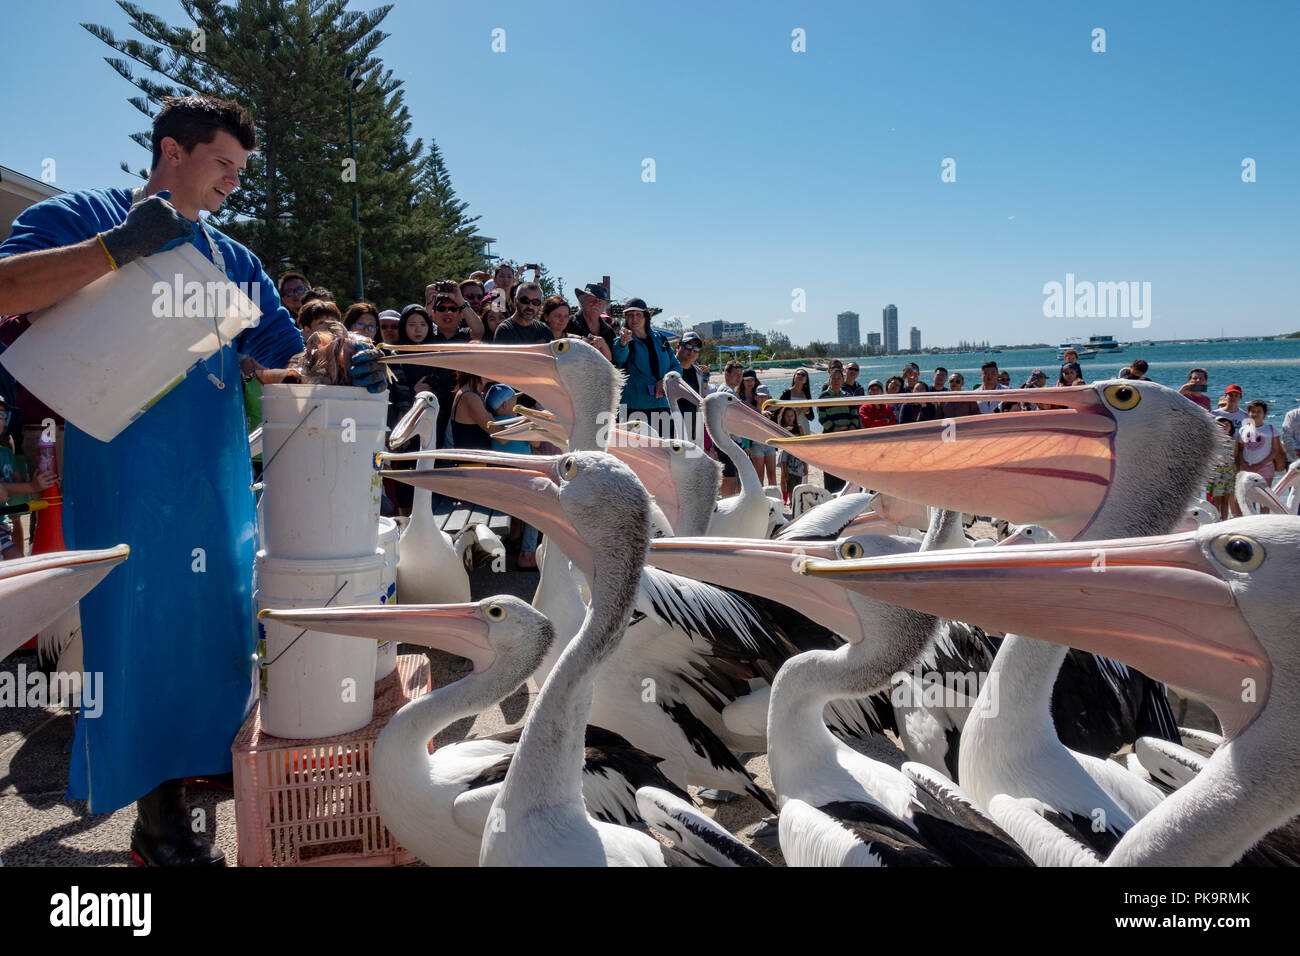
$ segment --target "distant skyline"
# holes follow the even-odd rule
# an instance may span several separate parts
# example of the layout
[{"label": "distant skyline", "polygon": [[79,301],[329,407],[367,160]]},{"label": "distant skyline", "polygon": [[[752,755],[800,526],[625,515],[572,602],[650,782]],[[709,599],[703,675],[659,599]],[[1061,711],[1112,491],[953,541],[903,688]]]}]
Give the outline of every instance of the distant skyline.
[{"label": "distant skyline", "polygon": [[[1300,329],[1299,130],[1294,120],[1300,5],[1291,2],[1042,4],[1038,2],[899,4],[866,9],[854,4],[635,5],[433,4],[396,0],[378,54],[402,81],[415,135],[439,142],[456,190],[500,256],[544,263],[572,289],[610,274],[616,298],[641,296],[687,326],[720,319],[787,334],[796,344],[837,340],[837,314],[859,312],[864,336],[887,303],[897,304],[902,322],[922,328],[927,348],[972,339],[1011,344],[1110,334],[1121,340],[1282,334]],[[37,179],[53,159],[60,189],[130,184],[117,164],[144,165],[148,154],[127,138],[146,122],[126,100],[139,92],[103,62],[115,53],[78,25],[88,21],[134,37],[120,8],[103,0],[49,0],[6,7],[7,68],[25,81],[4,103],[0,163]],[[1054,314],[1050,287],[1071,277],[1097,293]],[[1118,316],[1117,283],[1137,283],[1146,319]],[[176,0],[140,0],[145,9],[172,23],[187,22]],[[505,53],[491,51],[497,29],[504,30]]]}]

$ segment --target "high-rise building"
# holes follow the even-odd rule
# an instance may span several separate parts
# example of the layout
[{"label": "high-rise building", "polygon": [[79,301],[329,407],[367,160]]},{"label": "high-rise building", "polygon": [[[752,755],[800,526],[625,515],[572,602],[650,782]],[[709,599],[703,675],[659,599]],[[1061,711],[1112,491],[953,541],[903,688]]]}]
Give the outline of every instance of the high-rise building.
[{"label": "high-rise building", "polygon": [[883,327],[883,344],[884,354],[896,354],[898,350],[898,311],[896,305],[891,304],[882,309]]},{"label": "high-rise building", "polygon": [[859,327],[859,314],[852,311],[844,311],[837,316],[838,326],[838,345],[843,346],[859,347],[861,343]]},{"label": "high-rise building", "polygon": [[697,324],[694,328],[703,338],[717,342],[736,342],[743,341],[749,330],[746,324],[741,322],[729,322],[721,320],[716,320]]},{"label": "high-rise building", "polygon": [[879,354],[881,350],[881,344],[882,338],[880,332],[867,332],[867,349],[870,354]]},{"label": "high-rise building", "polygon": [[921,333],[918,327],[911,327],[910,332],[910,347],[912,352],[920,352],[921,348]]}]

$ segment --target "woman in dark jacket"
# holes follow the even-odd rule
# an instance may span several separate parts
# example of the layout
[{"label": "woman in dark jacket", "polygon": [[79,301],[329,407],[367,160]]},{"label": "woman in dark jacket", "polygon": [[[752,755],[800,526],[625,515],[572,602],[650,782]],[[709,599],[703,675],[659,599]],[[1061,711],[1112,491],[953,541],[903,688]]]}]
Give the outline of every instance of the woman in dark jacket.
[{"label": "woman in dark jacket", "polygon": [[[428,366],[412,364],[390,364],[394,378],[389,387],[390,402],[388,412],[388,423],[390,430],[411,410],[415,394],[421,391],[433,391],[433,369]],[[409,346],[428,343],[433,324],[424,306],[412,304],[403,309],[397,344]],[[384,482],[385,491],[402,515],[409,515],[413,499],[413,486],[386,478]],[[414,468],[415,462],[390,462],[389,468]]]},{"label": "woman in dark jacket", "polygon": [[664,392],[662,379],[670,371],[682,372],[681,366],[666,334],[649,326],[649,308],[643,299],[633,297],[623,308],[624,325],[612,348],[615,366],[626,373],[627,379],[623,389],[621,403],[626,409],[628,418],[641,418],[649,422],[661,435],[672,435],[671,426],[667,424],[669,404]]},{"label": "woman in dark jacket", "polygon": [[[899,424],[906,424],[916,422],[934,421],[938,416],[939,409],[937,403],[930,402],[926,403],[907,403],[902,405],[902,409],[899,419]],[[918,381],[912,389],[912,393],[922,393],[932,391],[924,382]]]}]

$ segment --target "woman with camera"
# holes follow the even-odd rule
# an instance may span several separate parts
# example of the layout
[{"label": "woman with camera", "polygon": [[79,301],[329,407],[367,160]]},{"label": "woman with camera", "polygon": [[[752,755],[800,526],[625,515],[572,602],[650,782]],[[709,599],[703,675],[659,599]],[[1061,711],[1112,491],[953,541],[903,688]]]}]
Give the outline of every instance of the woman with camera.
[{"label": "woman with camera", "polygon": [[666,334],[649,326],[649,308],[642,298],[632,298],[623,307],[621,328],[612,350],[615,366],[628,375],[621,397],[622,412],[626,420],[641,419],[646,421],[661,435],[669,437],[672,433],[669,405],[665,395],[662,379],[670,371],[683,372]]}]

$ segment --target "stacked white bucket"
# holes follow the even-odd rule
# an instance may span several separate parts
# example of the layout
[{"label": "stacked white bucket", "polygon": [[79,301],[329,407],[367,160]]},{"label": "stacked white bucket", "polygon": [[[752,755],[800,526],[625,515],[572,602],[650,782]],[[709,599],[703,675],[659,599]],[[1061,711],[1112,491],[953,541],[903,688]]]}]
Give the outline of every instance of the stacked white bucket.
[{"label": "stacked white bucket", "polygon": [[[388,402],[386,393],[373,394],[359,387],[304,385],[269,385],[263,389],[263,549],[257,554],[257,608],[377,605],[392,599],[395,577],[397,528],[390,520],[382,528],[379,510],[381,477],[374,456],[384,448]],[[365,726],[372,720],[375,679],[391,672],[396,662],[395,645],[384,648],[385,670],[380,674],[376,641],[311,631],[264,620],[260,622],[261,692],[261,726],[273,736],[299,739],[346,734]]]}]

